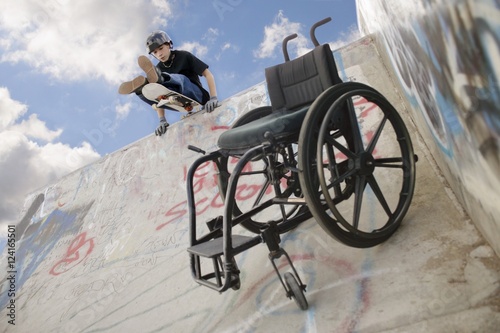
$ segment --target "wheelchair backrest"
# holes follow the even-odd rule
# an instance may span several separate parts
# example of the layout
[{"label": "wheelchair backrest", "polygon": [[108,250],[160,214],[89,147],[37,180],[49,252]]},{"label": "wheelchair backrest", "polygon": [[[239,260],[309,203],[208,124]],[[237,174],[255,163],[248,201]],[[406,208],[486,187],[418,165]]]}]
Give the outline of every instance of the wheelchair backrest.
[{"label": "wheelchair backrest", "polygon": [[[288,55],[286,51],[286,43],[289,38],[285,39],[283,48],[287,62],[274,66],[265,69],[265,73],[266,81],[273,111],[287,110],[294,111],[311,104],[322,92],[331,86],[342,82],[338,74],[337,69],[330,46],[327,44],[319,45],[314,35],[314,30],[318,23],[311,30],[311,37],[316,47],[311,51],[304,55],[292,60],[288,60]],[[321,22],[321,24],[330,20],[328,19]]]}]

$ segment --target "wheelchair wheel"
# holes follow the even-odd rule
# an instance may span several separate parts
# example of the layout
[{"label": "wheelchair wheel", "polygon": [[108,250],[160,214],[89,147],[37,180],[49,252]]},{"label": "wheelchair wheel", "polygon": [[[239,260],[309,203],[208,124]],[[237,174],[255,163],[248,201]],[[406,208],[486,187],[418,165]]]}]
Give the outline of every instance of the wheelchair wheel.
[{"label": "wheelchair wheel", "polygon": [[[286,165],[296,166],[297,144],[290,144],[285,149],[265,156],[258,156],[248,163],[244,171],[240,174],[233,212],[234,217],[238,216],[252,208],[273,197],[287,198],[294,195],[301,196],[298,174],[288,171]],[[282,204],[275,204],[256,215],[247,218],[240,224],[245,228],[254,233],[259,233],[272,222],[279,223],[298,216],[307,210],[306,206],[302,206]],[[233,166],[238,160],[238,156],[229,156],[220,158],[218,167],[219,171],[218,180],[220,197],[224,200]],[[238,127],[268,115],[273,111],[270,106],[255,109],[245,114],[234,123],[232,127]],[[280,228],[280,232],[287,232],[295,226],[288,228]],[[307,218],[305,214],[303,220]]]},{"label": "wheelchair wheel", "polygon": [[294,275],[289,272],[285,272],[287,273],[284,273],[284,281],[287,288],[287,290],[290,295],[286,295],[289,297],[292,297],[301,310],[307,310],[308,308],[308,303],[303,291],[301,287],[298,283]]},{"label": "wheelchair wheel", "polygon": [[348,82],[337,85],[327,90],[317,98],[308,112],[302,125],[299,140],[299,167],[302,171],[299,175],[300,183],[310,210],[317,221],[330,235],[347,245],[362,248],[378,245],[388,239],[398,228],[411,203],[415,182],[415,158],[410,136],[404,123],[397,111],[383,96],[374,89],[361,83]]}]

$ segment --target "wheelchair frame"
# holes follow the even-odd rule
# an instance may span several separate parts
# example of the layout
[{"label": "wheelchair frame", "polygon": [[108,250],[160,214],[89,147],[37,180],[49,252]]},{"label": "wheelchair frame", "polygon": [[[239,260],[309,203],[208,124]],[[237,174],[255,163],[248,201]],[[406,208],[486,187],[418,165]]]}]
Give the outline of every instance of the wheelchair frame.
[{"label": "wheelchair frame", "polygon": [[[188,145],[188,149],[204,154],[192,164],[187,175],[187,187],[190,233],[190,246],[188,250],[193,278],[199,284],[221,292],[240,289],[239,269],[234,256],[264,242],[269,250],[269,258],[288,298],[294,298],[300,309],[307,310],[308,303],[304,295],[306,288],[286,251],[280,245],[280,235],[293,229],[305,221],[313,217],[328,234],[346,245],[361,248],[376,246],[389,238],[398,228],[410,205],[414,189],[416,156],[405,124],[393,106],[375,89],[360,83],[340,82],[322,90],[310,105],[282,112],[273,106],[257,108],[240,117],[232,127],[219,138],[219,147],[222,137],[239,131],[245,134],[258,132],[261,137],[259,144],[241,148],[221,147],[216,151],[208,153],[194,146]],[[218,171],[219,192],[224,202],[223,214],[207,221],[208,232],[200,232],[197,228],[197,215],[193,180],[197,169],[206,162],[215,163]],[[357,118],[355,103],[360,98],[374,104],[383,116],[367,145]],[[264,183],[255,201],[250,208],[242,209],[247,204],[236,201],[239,178],[246,176],[255,177],[264,176]],[[387,220],[380,225],[364,227],[363,200],[367,184]],[[380,170],[397,170],[399,193],[393,200],[385,194],[375,175]],[[394,153],[390,152],[388,157],[379,157],[377,151],[381,138],[389,125],[389,138],[396,137],[397,147]],[[264,210],[276,210],[279,217],[263,222],[256,220]],[[275,261],[281,257],[285,258],[292,271],[281,274]],[[313,25],[310,34],[315,47],[320,46],[314,33],[317,27],[332,20],[328,18]],[[233,229],[239,224],[256,236],[233,235]],[[290,62],[287,50],[287,42],[298,35],[294,34],[284,39],[283,48],[285,63]],[[339,207],[352,198],[354,202],[346,215]],[[244,170],[249,163],[257,163],[263,167],[256,171]],[[202,265],[202,258],[212,260],[212,268],[204,273],[207,264]],[[228,167],[234,157],[238,161],[232,170]],[[274,195],[269,199],[269,188]],[[289,129],[300,128],[298,132]]]}]

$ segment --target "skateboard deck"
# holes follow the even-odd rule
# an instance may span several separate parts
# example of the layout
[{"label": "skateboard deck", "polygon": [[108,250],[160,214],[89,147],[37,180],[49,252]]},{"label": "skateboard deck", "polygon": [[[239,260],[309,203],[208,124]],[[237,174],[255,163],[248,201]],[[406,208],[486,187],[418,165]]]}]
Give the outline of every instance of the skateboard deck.
[{"label": "skateboard deck", "polygon": [[142,88],[142,94],[149,100],[157,103],[157,107],[171,109],[175,111],[184,112],[188,112],[188,115],[200,111],[202,108],[200,104],[196,101],[188,97],[171,90],[160,84],[156,83],[150,83]]}]

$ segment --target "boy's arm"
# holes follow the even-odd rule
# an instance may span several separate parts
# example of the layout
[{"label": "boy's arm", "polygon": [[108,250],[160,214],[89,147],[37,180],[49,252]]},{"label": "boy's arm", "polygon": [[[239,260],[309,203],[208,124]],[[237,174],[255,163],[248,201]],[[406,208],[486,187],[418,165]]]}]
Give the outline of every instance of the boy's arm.
[{"label": "boy's arm", "polygon": [[158,114],[158,118],[160,119],[165,118],[165,110],[164,108],[160,108],[155,105],[157,104],[153,104],[152,107],[157,113]]},{"label": "boy's arm", "polygon": [[216,97],[217,95],[215,80],[213,75],[209,69],[207,67],[202,73],[206,80],[208,85],[210,97]]},{"label": "boy's arm", "polygon": [[159,124],[155,131],[155,134],[158,136],[162,136],[160,135],[165,134],[169,125],[165,117],[165,109],[163,108],[158,108],[155,103],[154,105],[153,103],[152,108],[157,112],[160,123]]},{"label": "boy's arm", "polygon": [[212,112],[215,108],[219,106],[218,102],[216,86],[214,77],[210,70],[207,67],[202,73],[206,80],[208,85],[210,97],[210,100],[205,104],[205,108],[207,112]]}]

